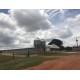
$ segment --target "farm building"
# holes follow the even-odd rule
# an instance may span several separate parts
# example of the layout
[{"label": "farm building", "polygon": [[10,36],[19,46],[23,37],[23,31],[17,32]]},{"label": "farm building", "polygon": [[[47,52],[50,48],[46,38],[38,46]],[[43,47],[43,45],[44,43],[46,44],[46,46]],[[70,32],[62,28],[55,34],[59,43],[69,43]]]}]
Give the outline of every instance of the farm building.
[{"label": "farm building", "polygon": [[38,49],[32,48],[23,48],[21,49],[17,49],[7,50],[3,50],[2,53],[9,53],[22,54],[27,54],[29,50],[30,54],[32,54],[37,53]]},{"label": "farm building", "polygon": [[54,45],[49,45],[46,47],[46,51],[54,51],[59,50],[59,47],[57,45],[53,44]]},{"label": "farm building", "polygon": [[71,48],[73,49],[71,50],[76,51],[80,51],[80,46],[76,47],[77,46]]},{"label": "farm building", "polygon": [[6,50],[2,50],[2,53],[9,53],[22,54],[27,54],[29,50],[30,54],[41,53],[39,52],[49,51],[53,51],[54,49],[54,51],[59,49],[59,47],[54,44],[52,45],[47,45],[46,47],[46,42],[42,39],[35,39],[34,42],[34,47],[30,48],[26,48],[16,49]]}]

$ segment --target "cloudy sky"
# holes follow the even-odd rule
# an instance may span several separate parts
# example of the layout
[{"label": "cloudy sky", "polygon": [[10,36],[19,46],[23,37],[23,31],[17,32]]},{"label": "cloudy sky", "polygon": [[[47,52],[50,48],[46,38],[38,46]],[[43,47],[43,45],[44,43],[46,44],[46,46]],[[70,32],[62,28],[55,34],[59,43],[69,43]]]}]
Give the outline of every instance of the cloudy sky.
[{"label": "cloudy sky", "polygon": [[[63,42],[65,47],[66,46],[76,46],[76,37],[80,37],[80,10],[74,9],[65,9],[67,10],[59,9],[47,9],[43,10],[37,9],[12,9],[14,10],[8,9],[0,9],[0,49],[9,49],[20,48],[33,47],[33,40],[37,38],[43,39],[48,43],[53,39],[61,39]],[[78,38],[79,42],[80,45],[80,39]]]}]

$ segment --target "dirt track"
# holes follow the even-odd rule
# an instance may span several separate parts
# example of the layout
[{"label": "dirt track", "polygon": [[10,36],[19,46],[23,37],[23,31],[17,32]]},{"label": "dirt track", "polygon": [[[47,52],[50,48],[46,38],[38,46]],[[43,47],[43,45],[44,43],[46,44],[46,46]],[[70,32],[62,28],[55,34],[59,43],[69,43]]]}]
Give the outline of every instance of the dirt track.
[{"label": "dirt track", "polygon": [[70,56],[66,56],[59,58],[61,59],[56,60],[52,60],[46,61],[41,64],[37,66],[27,68],[24,70],[80,70],[80,55],[72,55]]}]

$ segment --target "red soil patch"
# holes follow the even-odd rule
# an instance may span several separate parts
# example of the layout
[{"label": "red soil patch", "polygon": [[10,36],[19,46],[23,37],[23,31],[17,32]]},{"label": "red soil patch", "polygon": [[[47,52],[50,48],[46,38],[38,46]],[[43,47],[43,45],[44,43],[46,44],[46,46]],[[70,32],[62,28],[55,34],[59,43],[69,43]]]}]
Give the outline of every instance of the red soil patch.
[{"label": "red soil patch", "polygon": [[56,60],[52,60],[46,61],[39,65],[27,68],[24,70],[80,70],[80,55],[73,55],[69,56],[64,56],[60,58],[59,56],[60,59]]}]

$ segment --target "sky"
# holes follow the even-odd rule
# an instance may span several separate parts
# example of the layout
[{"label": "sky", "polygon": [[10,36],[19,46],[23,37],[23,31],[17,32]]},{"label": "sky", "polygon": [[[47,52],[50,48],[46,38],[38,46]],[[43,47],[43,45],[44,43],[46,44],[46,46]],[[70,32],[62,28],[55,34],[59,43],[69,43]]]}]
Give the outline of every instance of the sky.
[{"label": "sky", "polygon": [[[76,46],[76,37],[78,37],[80,37],[80,9],[0,9],[0,49],[11,49],[22,48],[26,48],[33,47],[33,43],[34,39],[38,38],[43,39],[45,40],[47,44],[53,39],[58,39],[62,40],[64,44],[62,45],[67,46]],[[80,45],[80,39],[78,38],[79,42]]]}]

